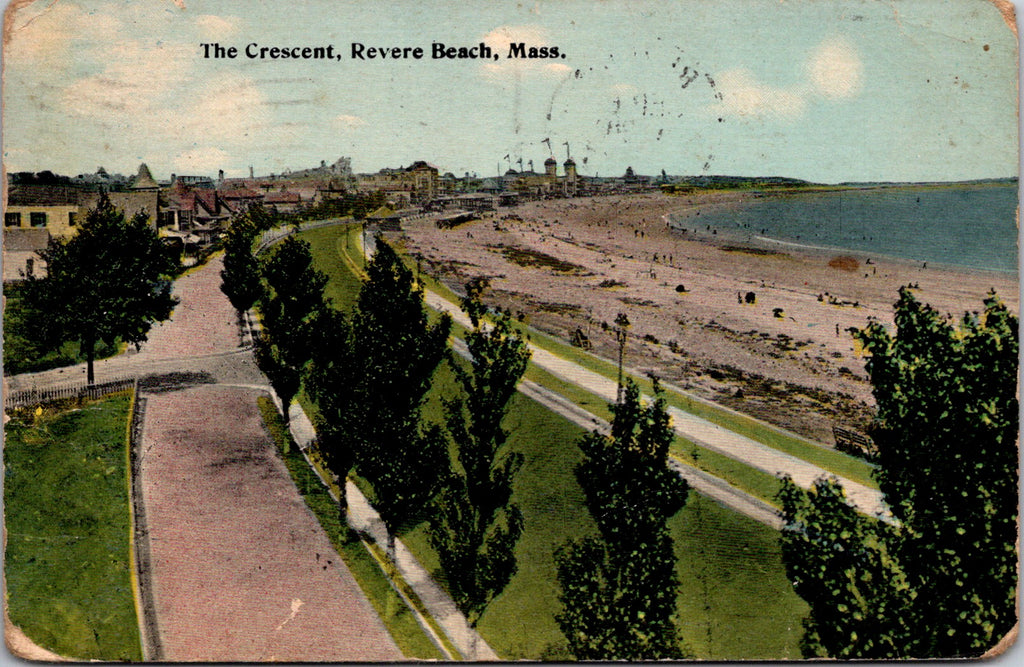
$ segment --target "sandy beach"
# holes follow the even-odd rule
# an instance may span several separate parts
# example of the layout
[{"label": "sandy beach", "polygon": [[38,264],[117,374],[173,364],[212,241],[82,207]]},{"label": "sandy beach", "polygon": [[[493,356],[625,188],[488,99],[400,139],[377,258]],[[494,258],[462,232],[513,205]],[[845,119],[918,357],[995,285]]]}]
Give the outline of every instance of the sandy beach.
[{"label": "sandy beach", "polygon": [[614,360],[618,349],[609,326],[619,312],[626,313],[632,323],[626,364],[653,373],[693,392],[831,445],[833,424],[863,428],[870,419],[872,398],[862,358],[848,328],[865,326],[870,317],[892,326],[892,308],[900,286],[914,284],[919,299],[957,317],[980,308],[988,291],[993,288],[1015,313],[1020,309],[1015,275],[935,266],[856,253],[815,250],[777,242],[730,240],[697,226],[684,231],[670,228],[668,215],[738,201],[749,193],[711,193],[680,196],[653,194],[539,201],[499,211],[450,230],[438,230],[430,219],[404,223],[405,249],[422,256],[424,268],[458,291],[469,278],[487,276],[492,287],[485,298],[490,304],[523,313],[530,324],[568,340],[577,328],[589,338],[596,353]]}]

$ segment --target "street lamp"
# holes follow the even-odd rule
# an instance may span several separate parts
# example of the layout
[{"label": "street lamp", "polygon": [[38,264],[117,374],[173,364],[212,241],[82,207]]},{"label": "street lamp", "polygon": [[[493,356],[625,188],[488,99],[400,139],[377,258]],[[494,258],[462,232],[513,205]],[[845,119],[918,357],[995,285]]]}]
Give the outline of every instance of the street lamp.
[{"label": "street lamp", "polygon": [[365,217],[361,222],[361,242],[362,247],[361,249],[361,253],[363,260],[363,265],[364,271],[367,267],[368,263],[366,241],[366,222]]},{"label": "street lamp", "polygon": [[619,313],[614,320],[616,339],[619,345],[617,392],[616,404],[622,403],[623,391],[623,367],[624,351],[627,338],[627,332],[631,324],[625,313]]}]

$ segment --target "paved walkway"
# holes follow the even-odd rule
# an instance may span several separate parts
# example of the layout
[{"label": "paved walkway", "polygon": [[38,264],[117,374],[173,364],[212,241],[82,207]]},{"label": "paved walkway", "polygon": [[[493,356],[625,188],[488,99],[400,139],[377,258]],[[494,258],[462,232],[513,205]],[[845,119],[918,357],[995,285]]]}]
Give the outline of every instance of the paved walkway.
[{"label": "paved walkway", "polygon": [[149,537],[150,576],[161,651],[159,658],[166,661],[241,662],[276,661],[390,661],[404,658],[299,494],[265,430],[256,406],[257,389],[204,385],[147,397],[141,449],[142,486]]},{"label": "paved walkway", "polygon": [[[396,565],[402,577],[416,593],[429,613],[465,660],[478,661],[493,661],[501,659],[469,624],[448,595],[431,577],[429,573],[399,538],[395,540]],[[386,550],[387,535],[385,526],[377,513],[356,485],[349,481],[345,484],[350,525],[364,533],[382,550]],[[306,448],[315,438],[315,431],[308,417],[298,404],[292,404],[290,412],[290,426],[293,437],[301,448]]]}]

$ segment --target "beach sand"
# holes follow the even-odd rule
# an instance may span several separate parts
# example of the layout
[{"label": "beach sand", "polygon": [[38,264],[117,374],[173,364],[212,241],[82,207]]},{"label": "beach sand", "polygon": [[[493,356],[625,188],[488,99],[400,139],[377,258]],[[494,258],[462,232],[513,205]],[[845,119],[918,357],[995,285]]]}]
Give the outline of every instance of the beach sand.
[{"label": "beach sand", "polygon": [[[872,415],[871,388],[849,327],[865,327],[870,317],[892,326],[892,308],[901,285],[916,284],[918,299],[956,317],[983,308],[982,301],[993,288],[1015,313],[1020,312],[1016,275],[943,267],[855,253],[808,249],[780,243],[731,240],[701,228],[694,211],[750,197],[749,193],[707,193],[672,197],[658,193],[530,202],[448,230],[438,230],[429,218],[403,224],[406,250],[424,257],[423,267],[458,291],[470,277],[488,276],[492,288],[484,298],[488,303],[524,313],[529,324],[567,340],[577,328],[587,334],[596,353],[615,360],[618,348],[609,326],[620,311],[627,314],[632,325],[626,365],[656,375],[700,395],[831,445],[833,424],[863,429]],[[684,210],[697,227],[684,231],[669,228],[667,214]]]}]

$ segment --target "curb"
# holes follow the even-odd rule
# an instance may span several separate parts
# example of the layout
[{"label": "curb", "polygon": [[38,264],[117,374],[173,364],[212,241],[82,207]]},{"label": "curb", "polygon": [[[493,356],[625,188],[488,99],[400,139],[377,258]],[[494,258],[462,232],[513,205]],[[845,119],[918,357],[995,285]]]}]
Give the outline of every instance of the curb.
[{"label": "curb", "polygon": [[129,477],[132,517],[132,552],[133,568],[132,577],[144,661],[159,661],[163,659],[163,651],[160,639],[153,594],[150,545],[144,504],[142,496],[141,469],[141,450],[144,418],[147,398],[139,396],[138,382],[136,380],[129,439]]}]

